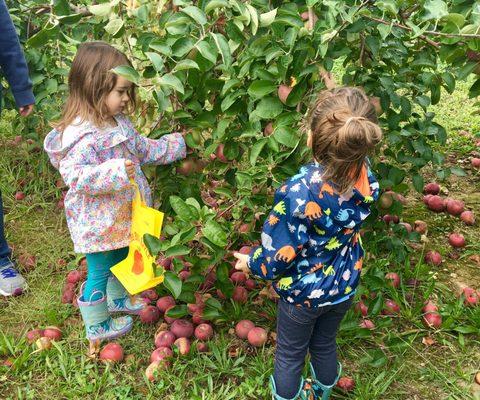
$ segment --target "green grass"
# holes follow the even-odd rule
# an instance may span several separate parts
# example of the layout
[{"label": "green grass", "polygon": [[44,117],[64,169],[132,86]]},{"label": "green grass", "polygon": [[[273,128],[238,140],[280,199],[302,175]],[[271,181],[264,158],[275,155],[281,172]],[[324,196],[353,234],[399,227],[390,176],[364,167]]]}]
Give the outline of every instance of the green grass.
[{"label": "green grass", "polygon": [[[175,357],[169,370],[162,372],[154,385],[145,380],[144,373],[152,350],[155,327],[141,325],[137,320],[131,333],[118,341],[123,345],[127,358],[123,364],[108,366],[86,357],[87,345],[78,311],[71,306],[61,304],[60,297],[65,276],[76,264],[63,212],[55,207],[61,191],[54,186],[58,175],[51,168],[45,155],[34,151],[40,144],[26,144],[13,148],[6,145],[6,141],[14,137],[10,122],[13,114],[6,113],[0,123],[0,177],[0,188],[4,196],[7,234],[17,256],[23,253],[35,254],[37,267],[31,271],[22,270],[29,282],[29,292],[19,298],[0,299],[0,363],[9,358],[15,363],[12,368],[0,367],[0,398],[15,399],[85,398],[90,399],[269,399],[268,378],[273,368],[274,346],[254,350],[228,332],[242,315],[250,316],[260,325],[274,331],[274,319],[259,316],[259,310],[272,317],[275,308],[272,303],[239,307],[229,306],[230,321],[219,325],[209,353]],[[464,227],[457,218],[427,212],[419,195],[412,192],[404,216],[404,221],[425,220],[429,225],[428,240],[424,249],[436,248],[444,255],[445,263],[435,270],[421,263],[422,248],[413,252],[406,266],[391,264],[387,255],[372,254],[365,266],[365,283],[375,270],[395,270],[405,278],[419,276],[423,283],[408,302],[411,290],[404,285],[398,292],[385,285],[378,287],[378,292],[399,302],[402,309],[401,317],[371,317],[378,328],[373,332],[356,329],[358,317],[350,310],[339,336],[339,356],[344,366],[345,374],[356,378],[355,392],[347,395],[335,391],[333,399],[388,400],[480,399],[480,394],[474,397],[473,377],[480,365],[480,344],[478,336],[459,332],[458,327],[480,327],[480,307],[466,309],[456,295],[459,285],[466,284],[480,289],[478,267],[467,256],[480,253],[479,227]],[[457,135],[459,130],[464,129],[475,135],[480,131],[480,117],[474,114],[474,102],[466,98],[466,84],[460,84],[454,94],[444,96],[441,103],[433,108],[439,122],[448,128],[449,136],[447,152],[455,154],[455,163],[465,160],[474,149],[471,137]],[[466,178],[452,177],[441,185],[449,192],[449,196],[462,198],[470,209],[479,210],[480,197],[478,191],[480,177],[466,165]],[[39,352],[25,342],[24,335],[27,330],[52,324],[61,326],[65,337],[49,351]],[[445,325],[440,331],[433,332],[422,327],[419,311],[425,298],[432,296],[439,305]],[[453,229],[465,234],[469,245],[459,258],[452,258],[445,237]],[[28,195],[23,202],[15,202],[12,197],[20,189]],[[428,346],[421,342],[429,337],[436,342]],[[426,178],[434,179],[432,171],[426,170]],[[429,292],[433,280],[437,283],[433,292]],[[60,258],[67,261],[65,267]]]}]

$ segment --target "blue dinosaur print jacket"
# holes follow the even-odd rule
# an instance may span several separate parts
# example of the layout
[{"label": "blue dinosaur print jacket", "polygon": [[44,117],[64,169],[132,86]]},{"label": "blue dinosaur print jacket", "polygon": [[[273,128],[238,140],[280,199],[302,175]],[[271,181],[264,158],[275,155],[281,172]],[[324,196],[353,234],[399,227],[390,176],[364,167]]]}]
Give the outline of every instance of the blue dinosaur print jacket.
[{"label": "blue dinosaur print jacket", "polygon": [[363,173],[364,185],[371,194],[365,196],[356,186],[349,194],[339,195],[329,183],[321,181],[322,167],[316,162],[301,167],[299,173],[288,180],[275,193],[274,206],[264,224],[261,236],[261,245],[252,249],[249,255],[248,265],[254,275],[266,280],[275,280],[273,286],[282,299],[290,303],[310,307],[317,307],[343,302],[354,294],[359,282],[364,253],[359,231],[365,218],[369,215],[372,203],[378,198],[379,185],[369,167],[365,167]]}]

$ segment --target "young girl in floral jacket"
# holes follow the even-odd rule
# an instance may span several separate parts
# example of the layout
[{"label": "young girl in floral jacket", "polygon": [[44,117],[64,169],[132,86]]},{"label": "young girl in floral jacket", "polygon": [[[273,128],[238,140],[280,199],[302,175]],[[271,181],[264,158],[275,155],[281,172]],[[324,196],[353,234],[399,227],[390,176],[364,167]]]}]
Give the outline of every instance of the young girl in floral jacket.
[{"label": "young girl in floral jacket", "polygon": [[110,314],[114,312],[137,314],[146,306],[138,297],[130,298],[121,284],[110,272],[111,267],[127,257],[130,238],[131,207],[134,191],[131,181],[135,181],[147,202],[151,205],[151,192],[140,166],[147,164],[167,164],[186,157],[186,146],[181,134],[173,133],[154,140],[141,136],[123,112],[132,110],[136,102],[133,83],[111,72],[114,67],[131,64],[125,55],[105,42],[91,42],[80,45],[69,74],[69,96],[61,119],[45,139],[44,146],[54,167],[58,169],[68,189],[64,202],[67,222],[74,245],[75,252],[86,254],[88,273],[84,288],[78,299],[78,303],[86,328],[86,336],[92,342],[114,338],[127,333],[131,329],[133,321],[129,315],[113,319]]}]

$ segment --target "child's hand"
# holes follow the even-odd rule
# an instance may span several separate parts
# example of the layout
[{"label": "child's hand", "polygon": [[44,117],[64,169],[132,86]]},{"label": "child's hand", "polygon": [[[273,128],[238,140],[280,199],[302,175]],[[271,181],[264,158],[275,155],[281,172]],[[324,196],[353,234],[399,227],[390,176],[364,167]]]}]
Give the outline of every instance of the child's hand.
[{"label": "child's hand", "polygon": [[250,273],[250,269],[248,266],[249,256],[247,255],[236,252],[233,254],[236,259],[237,257],[237,262],[234,268],[243,272],[248,275]]},{"label": "child's hand", "polygon": [[130,180],[131,179],[135,179],[135,167],[132,161],[130,160],[126,160],[125,162],[125,166],[127,174]]}]

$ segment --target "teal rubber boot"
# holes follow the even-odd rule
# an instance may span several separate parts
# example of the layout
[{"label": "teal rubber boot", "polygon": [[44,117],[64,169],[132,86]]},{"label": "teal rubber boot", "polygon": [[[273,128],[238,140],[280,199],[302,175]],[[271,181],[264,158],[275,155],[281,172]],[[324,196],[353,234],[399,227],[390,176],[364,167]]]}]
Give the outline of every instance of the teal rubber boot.
[{"label": "teal rubber boot", "polygon": [[317,380],[314,370],[313,366],[310,362],[311,380],[311,385],[313,392],[315,396],[314,399],[323,400],[329,400],[332,392],[340,377],[342,371],[342,367],[341,363],[338,363],[337,376],[333,384],[328,386],[323,384]]},{"label": "teal rubber boot", "polygon": [[109,313],[105,296],[98,300],[94,301],[85,301],[82,294],[78,299],[78,304],[86,329],[86,337],[91,342],[98,342],[104,340],[110,340],[126,334],[131,330],[133,323],[131,316],[124,316],[113,319]]},{"label": "teal rubber boot", "polygon": [[272,400],[314,400],[314,393],[312,388],[309,382],[301,378],[301,382],[297,394],[291,399],[287,399],[277,394],[275,380],[272,374],[270,377],[270,386],[272,394]]},{"label": "teal rubber boot", "polygon": [[108,311],[111,313],[121,312],[124,313],[138,315],[146,306],[146,302],[139,296],[130,296],[126,290],[116,277],[109,277],[107,284],[107,290]]}]

